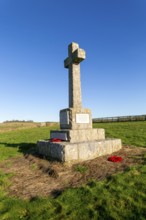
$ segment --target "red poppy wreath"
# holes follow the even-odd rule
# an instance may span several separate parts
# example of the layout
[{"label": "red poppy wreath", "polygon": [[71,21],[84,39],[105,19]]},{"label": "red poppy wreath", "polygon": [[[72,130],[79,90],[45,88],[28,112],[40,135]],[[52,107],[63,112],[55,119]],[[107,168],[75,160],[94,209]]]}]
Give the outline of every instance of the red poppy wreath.
[{"label": "red poppy wreath", "polygon": [[50,142],[61,142],[63,140],[56,138],[52,138],[51,137]]},{"label": "red poppy wreath", "polygon": [[121,162],[122,161],[122,157],[118,156],[117,156],[113,155],[115,156],[110,156],[108,159],[108,161],[115,162]]}]

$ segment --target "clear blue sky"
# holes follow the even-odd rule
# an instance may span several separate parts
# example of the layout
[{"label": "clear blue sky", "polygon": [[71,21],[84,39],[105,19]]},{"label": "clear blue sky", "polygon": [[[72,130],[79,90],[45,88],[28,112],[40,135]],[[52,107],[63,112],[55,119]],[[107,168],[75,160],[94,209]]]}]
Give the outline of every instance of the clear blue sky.
[{"label": "clear blue sky", "polygon": [[68,70],[64,68],[63,62],[67,55],[67,48],[69,43],[76,42],[86,51],[86,60],[81,63],[82,100],[83,106],[91,109],[93,118],[110,116],[127,115],[146,114],[146,9],[146,0],[43,0],[0,0],[0,122],[7,120],[59,121],[59,110],[68,107]]}]

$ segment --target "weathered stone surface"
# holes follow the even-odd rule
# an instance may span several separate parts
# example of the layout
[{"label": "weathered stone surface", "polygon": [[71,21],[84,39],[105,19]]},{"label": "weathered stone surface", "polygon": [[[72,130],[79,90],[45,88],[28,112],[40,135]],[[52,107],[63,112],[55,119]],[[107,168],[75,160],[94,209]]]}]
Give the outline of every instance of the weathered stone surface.
[{"label": "weathered stone surface", "polygon": [[72,143],[74,142],[74,143],[78,142],[87,141],[102,140],[105,139],[105,133],[104,129],[84,129],[80,130],[67,130],[55,131],[51,131],[50,136],[50,138],[58,138],[62,140],[66,140]]},{"label": "weathered stone surface", "polygon": [[81,130],[69,130],[69,140],[71,143],[75,142],[90,141],[101,140],[105,139],[105,133],[104,129],[85,129]]},{"label": "weathered stone surface", "polygon": [[37,142],[37,153],[40,155],[46,156],[50,159],[56,159],[60,161],[64,161],[64,146],[59,143],[54,143],[49,141],[41,140]]},{"label": "weathered stone surface", "polygon": [[119,150],[122,148],[121,140],[119,139],[104,139],[106,140],[93,141],[89,141],[77,143],[64,142],[56,143],[52,143],[48,141],[39,141],[37,144],[37,149],[38,153],[43,154],[41,155],[47,156],[52,159],[61,161],[62,162],[75,162],[80,161],[93,159],[97,157],[110,154]]}]

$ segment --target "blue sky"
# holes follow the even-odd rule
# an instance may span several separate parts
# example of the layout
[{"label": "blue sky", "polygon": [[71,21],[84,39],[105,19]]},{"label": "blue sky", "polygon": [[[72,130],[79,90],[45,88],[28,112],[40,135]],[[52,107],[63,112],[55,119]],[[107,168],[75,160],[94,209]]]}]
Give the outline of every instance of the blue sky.
[{"label": "blue sky", "polygon": [[146,0],[45,0],[0,0],[0,122],[7,120],[59,121],[59,111],[68,107],[68,70],[64,68],[63,60],[68,56],[67,48],[69,43],[76,42],[86,51],[86,59],[81,64],[82,101],[84,107],[92,109],[93,118],[111,116],[146,114],[146,88],[145,84],[146,80]]}]

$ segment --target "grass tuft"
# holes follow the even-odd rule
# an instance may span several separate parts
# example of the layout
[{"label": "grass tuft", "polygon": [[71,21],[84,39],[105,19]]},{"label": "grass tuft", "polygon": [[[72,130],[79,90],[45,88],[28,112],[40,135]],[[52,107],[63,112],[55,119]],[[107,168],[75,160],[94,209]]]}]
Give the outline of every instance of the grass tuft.
[{"label": "grass tuft", "polygon": [[77,165],[74,167],[75,171],[79,172],[83,174],[87,172],[88,171],[88,167],[81,165]]}]

